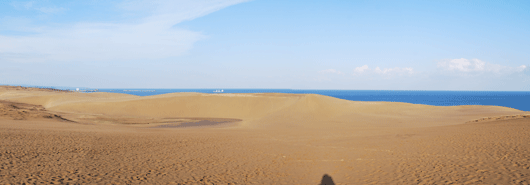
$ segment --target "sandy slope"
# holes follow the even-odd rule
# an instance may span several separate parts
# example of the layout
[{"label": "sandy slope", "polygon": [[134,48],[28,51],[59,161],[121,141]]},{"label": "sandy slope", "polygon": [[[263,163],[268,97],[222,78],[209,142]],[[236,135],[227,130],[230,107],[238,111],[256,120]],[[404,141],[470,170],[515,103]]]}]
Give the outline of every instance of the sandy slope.
[{"label": "sandy slope", "polygon": [[[0,103],[6,108],[0,109],[0,182],[13,183],[32,182],[93,183],[127,183],[228,184],[319,184],[323,174],[329,174],[337,184],[362,184],[379,183],[402,184],[464,183],[487,184],[528,184],[530,180],[530,131],[530,113],[504,107],[486,106],[464,106],[442,107],[401,103],[377,102],[354,102],[318,95],[272,94],[220,94],[176,93],[145,97],[108,93],[75,93],[44,91],[33,89],[0,88]],[[152,128],[161,125],[192,123],[201,120],[243,120],[238,122],[210,127]],[[10,106],[19,102],[19,110]],[[38,115],[58,115],[52,118]]]}]

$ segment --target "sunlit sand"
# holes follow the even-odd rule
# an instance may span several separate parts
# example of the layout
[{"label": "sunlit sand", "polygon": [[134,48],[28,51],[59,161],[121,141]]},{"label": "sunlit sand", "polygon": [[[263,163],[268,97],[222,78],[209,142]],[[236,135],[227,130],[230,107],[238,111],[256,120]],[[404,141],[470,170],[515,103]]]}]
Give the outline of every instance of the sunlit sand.
[{"label": "sunlit sand", "polygon": [[102,184],[117,183],[124,184],[147,183],[154,184],[319,184],[328,178],[337,184],[529,184],[530,178],[530,113],[506,107],[492,106],[434,106],[389,102],[358,102],[311,94],[221,94],[175,93],[144,97],[114,93],[78,93],[2,86],[0,93],[0,183],[93,183]]}]

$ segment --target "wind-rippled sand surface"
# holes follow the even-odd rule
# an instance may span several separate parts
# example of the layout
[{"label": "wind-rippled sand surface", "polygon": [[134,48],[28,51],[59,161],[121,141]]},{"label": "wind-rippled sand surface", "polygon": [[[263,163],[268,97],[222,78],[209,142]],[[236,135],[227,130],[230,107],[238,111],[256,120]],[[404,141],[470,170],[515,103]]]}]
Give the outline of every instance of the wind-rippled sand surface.
[{"label": "wind-rippled sand surface", "polygon": [[[9,87],[0,87],[0,184],[44,183],[97,184],[287,184],[319,184],[324,174],[328,174],[336,184],[530,184],[530,174],[530,113],[508,108],[489,106],[466,106],[440,107],[402,103],[374,102],[354,102],[317,95],[269,94],[241,94],[219,95],[192,93],[178,93],[144,97],[106,93],[71,93]],[[202,126],[178,126],[207,123]]]}]

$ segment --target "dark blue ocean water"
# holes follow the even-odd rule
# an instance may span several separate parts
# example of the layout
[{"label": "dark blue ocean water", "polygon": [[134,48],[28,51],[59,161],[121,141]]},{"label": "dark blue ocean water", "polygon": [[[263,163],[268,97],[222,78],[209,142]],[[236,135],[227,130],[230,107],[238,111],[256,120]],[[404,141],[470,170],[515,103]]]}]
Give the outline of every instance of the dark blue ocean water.
[{"label": "dark blue ocean water", "polygon": [[[440,106],[471,105],[492,105],[509,107],[525,111],[530,111],[530,92],[524,91],[411,91],[377,90],[303,90],[281,89],[224,89],[223,93],[283,93],[306,94],[317,94],[329,96],[347,100],[360,101],[375,101],[402,102]],[[142,96],[146,96],[178,92],[216,93],[214,89],[99,89],[100,92],[107,92],[122,93]]]}]

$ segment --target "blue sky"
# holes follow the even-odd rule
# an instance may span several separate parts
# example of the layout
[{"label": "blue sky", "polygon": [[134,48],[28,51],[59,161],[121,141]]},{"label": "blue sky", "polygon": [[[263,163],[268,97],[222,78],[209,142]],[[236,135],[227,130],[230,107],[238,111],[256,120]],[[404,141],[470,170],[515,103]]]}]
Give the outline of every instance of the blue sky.
[{"label": "blue sky", "polygon": [[204,1],[138,0],[114,1],[93,0],[81,1],[13,1],[0,1],[0,84],[15,84],[103,88],[268,88],[323,89],[414,90],[530,90],[530,3],[523,1],[324,1],[227,0]]}]

